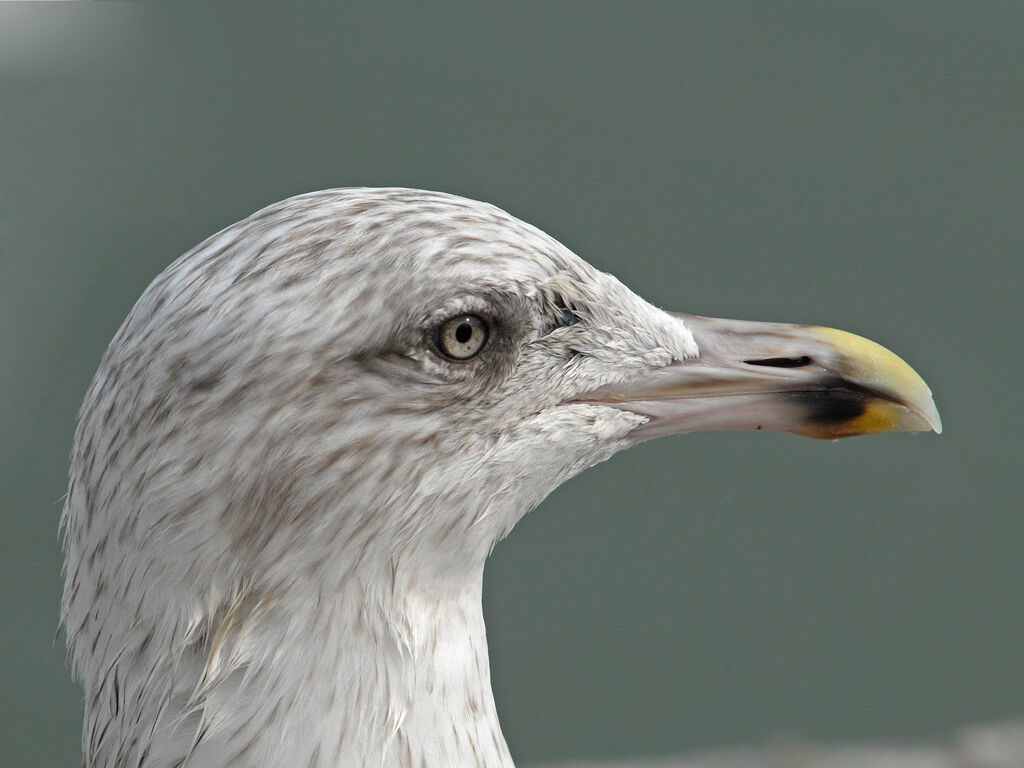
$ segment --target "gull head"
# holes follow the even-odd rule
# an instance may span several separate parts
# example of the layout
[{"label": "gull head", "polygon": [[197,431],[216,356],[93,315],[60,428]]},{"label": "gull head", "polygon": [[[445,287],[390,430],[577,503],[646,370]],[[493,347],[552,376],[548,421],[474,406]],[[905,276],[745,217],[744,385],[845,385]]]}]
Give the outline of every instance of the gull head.
[{"label": "gull head", "polygon": [[[146,290],[114,338],[85,399],[76,436],[65,515],[66,582],[63,616],[74,666],[86,689],[86,765],[122,765],[126,755],[159,755],[170,763],[264,765],[286,747],[294,764],[337,765],[358,754],[366,764],[399,765],[407,750],[449,765],[478,750],[497,766],[508,761],[490,694],[478,593],[484,560],[496,542],[561,482],[630,445],[660,435],[714,429],[778,430],[827,439],[896,430],[942,430],[930,392],[918,375],[893,353],[858,336],[820,327],[724,320],[664,312],[543,233],[490,205],[438,193],[401,189],[342,189],[303,195],[271,206],[209,238],[165,270]],[[437,686],[466,687],[473,715],[456,724],[450,700],[438,700]],[[324,723],[323,728],[289,726],[291,715]]]}]

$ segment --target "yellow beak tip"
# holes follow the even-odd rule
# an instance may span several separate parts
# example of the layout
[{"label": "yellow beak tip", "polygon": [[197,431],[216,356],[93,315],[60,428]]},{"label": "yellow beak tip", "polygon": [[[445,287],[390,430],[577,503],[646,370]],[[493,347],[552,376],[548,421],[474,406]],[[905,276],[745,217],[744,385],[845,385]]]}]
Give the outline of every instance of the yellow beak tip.
[{"label": "yellow beak tip", "polygon": [[852,333],[825,327],[815,327],[814,332],[834,349],[840,358],[836,366],[849,379],[876,390],[892,398],[893,403],[881,402],[873,404],[857,421],[857,427],[864,429],[863,434],[891,431],[934,431],[937,435],[942,433],[942,423],[930,389],[921,376],[900,357],[882,345]]}]

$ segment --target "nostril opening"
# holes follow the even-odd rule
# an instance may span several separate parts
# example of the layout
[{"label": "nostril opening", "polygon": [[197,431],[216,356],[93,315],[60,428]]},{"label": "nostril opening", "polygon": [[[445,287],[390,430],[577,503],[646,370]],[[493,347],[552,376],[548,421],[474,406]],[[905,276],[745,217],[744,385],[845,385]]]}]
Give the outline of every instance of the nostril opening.
[{"label": "nostril opening", "polygon": [[744,360],[746,364],[761,366],[781,368],[795,368],[807,366],[811,363],[811,359],[807,356],[802,356],[798,357],[778,357],[772,358]]}]

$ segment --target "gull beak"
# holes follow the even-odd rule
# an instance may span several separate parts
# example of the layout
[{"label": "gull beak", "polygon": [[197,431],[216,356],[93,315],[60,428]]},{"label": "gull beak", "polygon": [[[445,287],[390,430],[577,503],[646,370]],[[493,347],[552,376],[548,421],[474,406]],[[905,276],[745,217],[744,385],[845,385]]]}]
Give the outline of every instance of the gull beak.
[{"label": "gull beak", "polygon": [[698,357],[676,362],[638,379],[607,386],[578,397],[578,401],[611,406],[650,417],[633,435],[641,439],[693,431],[744,430],[782,431],[827,440],[858,435],[897,431],[942,431],[941,421],[927,384],[906,362],[879,344],[847,332],[823,327],[727,320],[672,313],[691,329],[699,351]]}]

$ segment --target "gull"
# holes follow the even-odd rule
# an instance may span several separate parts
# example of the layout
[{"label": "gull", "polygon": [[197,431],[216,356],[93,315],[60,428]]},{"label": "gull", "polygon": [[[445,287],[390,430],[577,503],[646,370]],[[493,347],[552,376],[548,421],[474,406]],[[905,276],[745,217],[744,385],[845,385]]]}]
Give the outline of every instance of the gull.
[{"label": "gull", "polygon": [[522,517],[563,481],[631,445],[661,435],[707,430],[776,430],[825,439],[892,431],[942,431],[937,410],[925,382],[893,352],[853,334],[812,326],[733,321],[661,311],[535,228],[490,205],[441,193],[404,189],[345,188],[300,195],[268,207],[214,235],[174,262],[150,284],[112,340],[84,400],[72,450],[69,487],[62,518],[65,558],[62,616],[73,671],[84,687],[83,761],[86,768],[171,767],[513,766],[492,698],[481,596],[485,558]]}]

